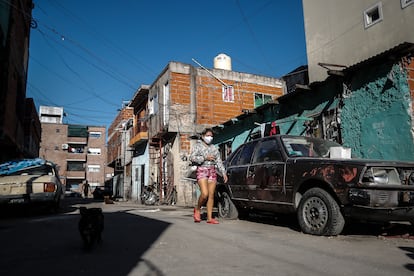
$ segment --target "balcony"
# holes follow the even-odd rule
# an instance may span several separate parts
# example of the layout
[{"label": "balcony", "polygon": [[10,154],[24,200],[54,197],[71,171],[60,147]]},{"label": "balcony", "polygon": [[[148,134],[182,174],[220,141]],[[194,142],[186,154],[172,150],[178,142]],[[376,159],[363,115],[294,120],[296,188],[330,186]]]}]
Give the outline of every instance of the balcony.
[{"label": "balcony", "polygon": [[66,157],[67,161],[82,161],[86,162],[86,153],[74,153],[68,152],[70,153],[67,153]]},{"label": "balcony", "polygon": [[67,143],[70,144],[77,144],[86,145],[87,143],[87,137],[68,137],[67,139]]},{"label": "balcony", "polygon": [[136,146],[143,142],[148,140],[148,132],[140,132],[138,133],[130,139],[129,146]]},{"label": "balcony", "polygon": [[67,179],[85,179],[86,174],[85,171],[67,171],[66,174]]}]

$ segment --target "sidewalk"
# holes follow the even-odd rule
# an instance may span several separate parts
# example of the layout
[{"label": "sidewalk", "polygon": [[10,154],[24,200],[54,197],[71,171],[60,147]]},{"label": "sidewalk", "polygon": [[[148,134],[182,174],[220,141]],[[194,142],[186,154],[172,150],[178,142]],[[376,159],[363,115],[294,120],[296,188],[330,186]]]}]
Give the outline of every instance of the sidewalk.
[{"label": "sidewalk", "polygon": [[107,206],[113,205],[115,206],[126,207],[130,207],[136,209],[159,209],[162,211],[168,211],[183,210],[187,209],[190,210],[194,208],[194,207],[187,206],[171,205],[162,204],[158,205],[145,205],[135,201],[115,201],[114,204],[103,204]]}]

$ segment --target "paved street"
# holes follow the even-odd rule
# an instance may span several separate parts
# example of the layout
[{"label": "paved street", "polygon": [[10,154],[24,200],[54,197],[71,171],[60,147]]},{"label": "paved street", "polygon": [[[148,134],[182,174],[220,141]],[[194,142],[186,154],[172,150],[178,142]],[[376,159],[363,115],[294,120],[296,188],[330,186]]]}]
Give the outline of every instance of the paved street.
[{"label": "paved street", "polygon": [[[408,237],[394,237],[378,235],[381,229],[366,225],[360,225],[346,229],[345,233],[337,237],[317,237],[300,233],[295,222],[289,219],[275,219],[269,216],[253,216],[248,220],[223,221],[218,225],[209,225],[204,222],[196,224],[191,221],[192,209],[172,206],[143,206],[126,203],[118,203],[111,205],[80,199],[71,202],[58,214],[39,214],[4,216],[0,217],[0,275],[109,275],[413,275],[414,267],[414,240]],[[78,206],[103,207],[105,218],[104,242],[89,252],[83,252],[77,226],[79,218]]]}]

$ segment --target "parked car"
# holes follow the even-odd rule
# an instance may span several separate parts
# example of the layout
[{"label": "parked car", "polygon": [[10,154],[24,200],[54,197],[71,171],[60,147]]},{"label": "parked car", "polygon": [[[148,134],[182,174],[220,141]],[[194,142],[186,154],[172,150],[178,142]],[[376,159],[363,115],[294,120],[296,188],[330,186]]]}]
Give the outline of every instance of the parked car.
[{"label": "parked car", "polygon": [[5,204],[9,205],[18,204],[39,204],[52,207],[54,209],[58,209],[63,192],[62,185],[59,178],[58,172],[54,163],[38,158],[35,159],[25,159],[8,162],[0,165],[0,204]]},{"label": "parked car", "polygon": [[66,190],[65,193],[65,198],[68,197],[81,198],[82,196],[80,192],[72,190]]},{"label": "parked car", "polygon": [[[341,233],[347,218],[376,222],[406,221],[414,224],[414,162],[404,162],[356,159],[349,156],[349,152],[340,145],[330,141],[300,136],[278,135],[254,140],[242,145],[229,156],[225,162],[229,179],[228,184],[218,183],[217,190],[218,215],[223,218],[234,219],[252,210],[268,211],[278,213],[296,213],[301,230],[305,233],[317,235],[337,235]],[[339,154],[339,158],[333,157],[334,153]]]}]

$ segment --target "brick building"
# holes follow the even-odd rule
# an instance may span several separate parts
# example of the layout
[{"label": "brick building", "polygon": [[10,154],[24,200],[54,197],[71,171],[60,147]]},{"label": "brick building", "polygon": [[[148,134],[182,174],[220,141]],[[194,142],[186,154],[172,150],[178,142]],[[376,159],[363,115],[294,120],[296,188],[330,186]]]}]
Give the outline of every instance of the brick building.
[{"label": "brick building", "polygon": [[60,177],[67,190],[72,189],[82,189],[81,185],[87,181],[91,187],[92,192],[94,187],[99,186],[104,186],[106,180],[112,176],[112,172],[106,165],[106,128],[99,126],[76,125],[62,124],[63,109],[58,107],[50,107],[40,106],[40,113],[42,133],[39,155],[42,158],[52,161],[58,165]]},{"label": "brick building", "polygon": [[107,165],[112,168],[114,174],[111,185],[113,189],[114,196],[118,198],[123,198],[127,199],[129,197],[131,178],[131,168],[130,164],[131,160],[131,152],[128,145],[131,135],[131,128],[134,116],[134,108],[127,105],[130,103],[125,103],[108,129],[107,156]]},{"label": "brick building", "polygon": [[18,158],[28,158],[37,157],[39,144],[40,126],[37,114],[34,110],[34,105],[32,100],[26,99],[26,84],[28,68],[28,58],[30,29],[32,21],[31,14],[33,7],[33,2],[30,0],[12,0],[0,2],[0,12],[1,16],[0,25],[0,162]]},{"label": "brick building", "polygon": [[[240,114],[251,111],[255,108],[284,94],[284,88],[283,81],[279,79],[257,75],[231,71],[231,65],[227,63],[215,64],[215,69],[209,69],[176,62],[170,62],[151,86],[149,90],[147,122],[148,128],[150,174],[157,183],[162,191],[161,196],[161,201],[169,202],[169,198],[174,186],[178,193],[178,205],[193,205],[195,189],[192,183],[183,179],[186,171],[193,138],[205,128],[215,126],[236,118]],[[227,56],[219,55],[220,58],[228,58]]]}]

